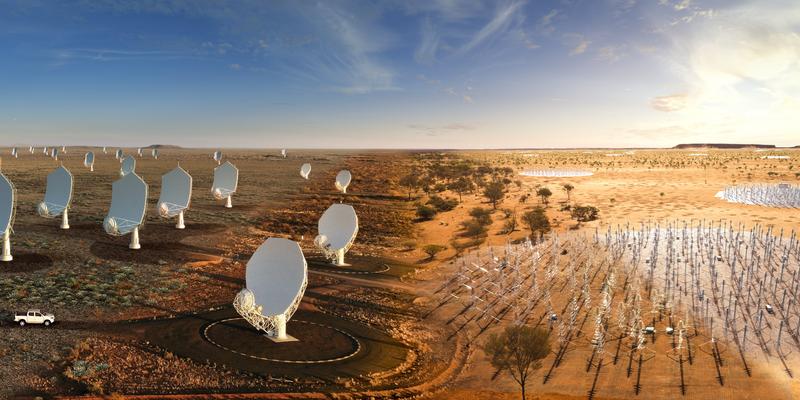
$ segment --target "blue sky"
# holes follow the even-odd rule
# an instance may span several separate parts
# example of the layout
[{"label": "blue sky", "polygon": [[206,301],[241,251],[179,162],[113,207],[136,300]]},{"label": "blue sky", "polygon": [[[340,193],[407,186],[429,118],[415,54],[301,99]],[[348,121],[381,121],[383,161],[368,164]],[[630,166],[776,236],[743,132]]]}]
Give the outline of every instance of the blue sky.
[{"label": "blue sky", "polygon": [[161,143],[208,147],[282,147],[457,148],[668,146],[683,142],[755,142],[800,145],[800,2],[665,0],[478,1],[442,0],[410,1],[130,1],[116,0],[42,1],[0,1],[0,143],[134,146]]}]

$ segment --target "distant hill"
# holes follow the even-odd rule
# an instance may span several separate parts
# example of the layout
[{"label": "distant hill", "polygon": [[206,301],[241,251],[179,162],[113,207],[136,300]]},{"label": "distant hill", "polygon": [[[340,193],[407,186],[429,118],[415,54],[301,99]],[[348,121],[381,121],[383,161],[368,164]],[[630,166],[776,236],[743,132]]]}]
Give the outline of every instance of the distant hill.
[{"label": "distant hill", "polygon": [[148,149],[181,149],[182,147],[174,145],[166,145],[158,144],[154,144],[146,147]]},{"label": "distant hill", "polygon": [[775,148],[775,145],[757,144],[745,144],[723,143],[694,143],[690,144],[680,144],[672,148],[677,149],[702,148],[732,149],[751,148]]}]

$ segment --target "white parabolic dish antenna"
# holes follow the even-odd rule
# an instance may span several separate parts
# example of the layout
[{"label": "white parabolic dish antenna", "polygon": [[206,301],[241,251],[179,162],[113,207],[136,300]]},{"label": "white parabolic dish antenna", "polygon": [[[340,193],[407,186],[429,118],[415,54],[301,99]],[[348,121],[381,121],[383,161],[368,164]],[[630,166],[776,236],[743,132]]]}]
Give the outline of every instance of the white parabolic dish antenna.
[{"label": "white parabolic dish antenna", "polygon": [[153,148],[151,154],[154,159],[158,159],[159,154],[159,150],[157,148]]},{"label": "white parabolic dish antenna", "polygon": [[16,197],[14,187],[10,180],[0,172],[0,229],[3,233],[2,257],[0,255],[0,261],[11,262],[13,258],[10,251],[10,236],[13,224]]},{"label": "white parabolic dish antenna", "polygon": [[226,199],[226,208],[231,208],[232,204],[231,195],[236,192],[238,184],[238,169],[233,164],[228,161],[214,169],[214,178],[212,186],[212,193],[215,199],[220,200]]},{"label": "white parabolic dish antenna", "polygon": [[318,235],[315,239],[315,243],[323,252],[327,258],[333,260],[335,265],[344,266],[344,255],[352,245],[358,232],[358,218],[354,209],[351,205],[343,204],[333,204],[325,211],[319,220],[318,225]]},{"label": "white parabolic dish antenna", "polygon": [[68,210],[70,206],[73,193],[73,176],[65,167],[60,166],[48,175],[44,201],[38,204],[37,210],[39,215],[46,218],[54,218],[60,215],[62,216],[62,220],[61,229],[69,229],[68,218]]},{"label": "white parabolic dish antenna", "polygon": [[281,156],[284,158],[288,157],[287,156],[287,151],[286,149],[282,149],[281,152]]},{"label": "white parabolic dish antenna", "polygon": [[16,147],[13,147],[11,151],[11,155],[16,158],[18,158],[18,151]]},{"label": "white parabolic dish antenna", "polygon": [[56,148],[52,148],[51,153],[51,158],[58,160],[59,150]]},{"label": "white parabolic dish antenna", "polygon": [[93,171],[94,157],[94,153],[90,151],[85,154],[84,162],[84,166],[90,169],[90,171]]},{"label": "white parabolic dish antenna", "polygon": [[130,173],[135,172],[136,161],[134,157],[129,155],[124,157],[121,164],[120,173],[121,176],[124,176]]},{"label": "white parabolic dish antenna", "polygon": [[122,149],[117,149],[115,153],[115,158],[121,161],[122,157],[123,157],[123,153]]},{"label": "white parabolic dish antenna", "polygon": [[184,220],[184,211],[189,208],[192,190],[192,176],[179,166],[162,176],[162,183],[160,195],[158,202],[159,216],[166,218],[178,216],[177,229],[185,229]]},{"label": "white parabolic dish antenna", "polygon": [[238,293],[234,301],[234,307],[240,315],[257,329],[264,331],[276,341],[290,341],[295,340],[286,334],[286,324],[297,309],[307,287],[307,264],[300,247],[296,242],[282,238],[269,238],[259,247],[247,263],[246,270],[246,287]]},{"label": "white parabolic dish antenna", "polygon": [[142,157],[143,153],[141,148],[137,148],[137,153],[139,157]]},{"label": "white parabolic dish antenna", "polygon": [[342,193],[346,193],[347,188],[351,182],[352,176],[349,170],[342,170],[337,174],[335,184],[336,188],[342,192]]},{"label": "white parabolic dish antenna", "polygon": [[121,236],[132,233],[130,248],[135,249],[140,248],[138,235],[138,228],[143,223],[145,215],[148,191],[147,185],[134,171],[115,181],[112,186],[112,200],[109,212],[104,221],[104,227],[107,233],[114,236]]},{"label": "white parabolic dish antenna", "polygon": [[311,164],[307,163],[306,163],[301,166],[300,173],[300,175],[305,179],[309,179],[309,177],[311,170]]},{"label": "white parabolic dish antenna", "polygon": [[218,165],[221,161],[222,157],[222,152],[220,151],[215,151],[213,154],[213,159],[218,162]]}]

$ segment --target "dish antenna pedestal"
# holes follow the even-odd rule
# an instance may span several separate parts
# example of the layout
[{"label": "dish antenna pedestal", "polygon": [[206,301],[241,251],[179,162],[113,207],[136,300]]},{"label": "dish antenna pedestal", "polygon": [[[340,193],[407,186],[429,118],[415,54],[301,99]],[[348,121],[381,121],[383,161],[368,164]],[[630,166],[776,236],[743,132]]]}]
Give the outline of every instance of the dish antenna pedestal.
[{"label": "dish antenna pedestal", "polygon": [[232,208],[232,199],[231,195],[228,195],[226,199],[226,202],[225,207],[228,208]]},{"label": "dish antenna pedestal", "polygon": [[139,241],[139,230],[138,226],[132,231],[131,236],[131,241],[128,248],[132,249],[137,250],[141,248]]},{"label": "dish antenna pedestal", "polygon": [[185,229],[184,218],[184,212],[183,210],[179,213],[178,217],[178,221],[176,225],[176,229]]},{"label": "dish antenna pedestal", "polygon": [[340,249],[335,252],[335,257],[334,265],[339,266],[350,266],[344,262],[345,251],[344,249]]},{"label": "dish antenna pedestal", "polygon": [[299,340],[288,335],[286,329],[287,320],[285,315],[281,314],[282,315],[275,316],[275,327],[271,330],[267,332],[266,336],[271,340],[278,343],[287,342],[294,342]]},{"label": "dish antenna pedestal", "polygon": [[68,209],[65,209],[62,214],[62,220],[60,228],[65,230],[70,228],[68,221]]},{"label": "dish antenna pedestal", "polygon": [[4,233],[3,237],[2,256],[0,257],[0,261],[9,262],[13,260],[11,253],[10,236],[10,227]]}]

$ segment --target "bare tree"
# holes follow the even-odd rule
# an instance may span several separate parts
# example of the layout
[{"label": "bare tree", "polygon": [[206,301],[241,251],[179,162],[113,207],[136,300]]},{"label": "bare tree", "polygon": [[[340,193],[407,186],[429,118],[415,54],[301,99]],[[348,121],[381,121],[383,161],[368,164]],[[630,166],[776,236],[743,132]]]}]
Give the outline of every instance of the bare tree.
[{"label": "bare tree", "polygon": [[499,370],[508,372],[514,381],[520,385],[522,399],[525,400],[527,380],[533,372],[541,367],[541,361],[550,353],[549,338],[549,331],[540,327],[532,327],[524,325],[510,325],[502,333],[490,335],[483,348],[492,365]]},{"label": "bare tree", "polygon": [[419,182],[418,180],[417,173],[412,171],[411,173],[407,175],[402,177],[399,181],[399,185],[407,189],[408,191],[408,200],[411,200],[412,193],[416,190]]}]

